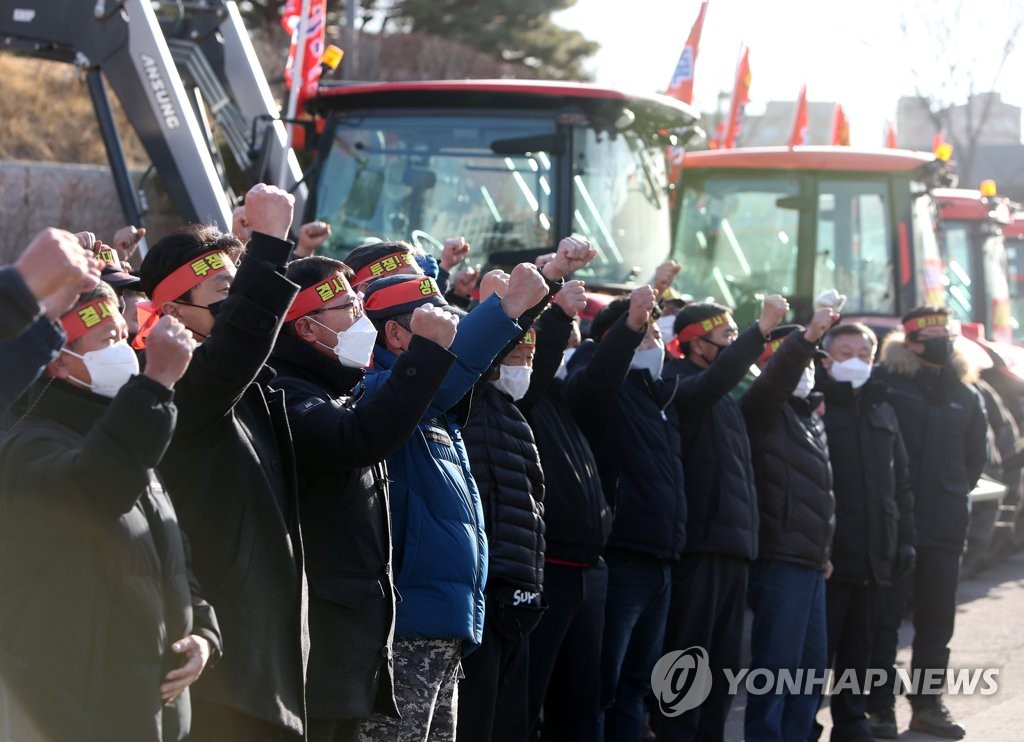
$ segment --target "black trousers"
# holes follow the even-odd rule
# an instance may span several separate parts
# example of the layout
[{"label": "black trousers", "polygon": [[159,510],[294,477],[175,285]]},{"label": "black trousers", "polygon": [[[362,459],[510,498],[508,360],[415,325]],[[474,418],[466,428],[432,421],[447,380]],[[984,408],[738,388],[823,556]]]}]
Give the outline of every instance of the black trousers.
[{"label": "black trousers", "polygon": [[655,710],[651,713],[651,722],[659,740],[713,742],[724,740],[725,721],[733,698],[728,694],[729,683],[723,670],[740,671],[744,613],[746,607],[749,562],[741,558],[717,554],[699,553],[685,554],[673,565],[672,594],[664,644],[664,652],[699,646],[707,649],[713,680],[710,695],[699,707],[674,717],[667,717]]},{"label": "black trousers", "polygon": [[359,738],[359,732],[363,719],[325,719],[309,718],[307,722],[307,742],[356,742]]},{"label": "black trousers", "polygon": [[[878,587],[830,581],[826,585],[827,642],[830,665],[833,669],[833,684],[841,684],[844,676],[852,673],[858,690],[864,689],[870,659],[874,617]],[[832,741],[836,742],[845,738],[863,738],[870,733],[867,721],[867,695],[840,687],[838,692],[834,690],[829,698],[833,722]]]},{"label": "black trousers", "polygon": [[527,714],[529,650],[528,636],[536,626],[544,608],[529,606],[515,606],[488,594],[482,643],[477,649],[462,659],[463,679],[458,683],[457,740],[490,740],[494,742],[523,742],[528,736]]},{"label": "black trousers", "polygon": [[[893,669],[898,648],[898,631],[912,589],[914,598],[913,620],[912,669],[924,671],[930,669],[945,670],[948,665],[949,651],[948,644],[953,635],[956,609],[956,597],[961,555],[956,552],[919,547],[914,575],[895,580],[891,586],[880,591],[875,616],[875,626],[870,667],[887,672],[885,683],[873,689],[868,702],[869,711],[877,711],[894,705],[894,674]],[[912,704],[921,704],[936,700],[933,696],[923,696],[907,693]]]},{"label": "black trousers", "polygon": [[297,742],[304,737],[295,732],[243,713],[237,710],[220,704],[193,699],[192,704],[192,730],[187,739],[191,742],[285,742]]},{"label": "black trousers", "polygon": [[530,636],[529,689],[529,720],[533,736],[554,742],[594,742],[597,734],[597,722],[600,712],[600,665],[608,581],[607,565],[602,560],[590,567],[565,566],[547,563],[545,567],[545,598],[549,606],[543,619]]}]

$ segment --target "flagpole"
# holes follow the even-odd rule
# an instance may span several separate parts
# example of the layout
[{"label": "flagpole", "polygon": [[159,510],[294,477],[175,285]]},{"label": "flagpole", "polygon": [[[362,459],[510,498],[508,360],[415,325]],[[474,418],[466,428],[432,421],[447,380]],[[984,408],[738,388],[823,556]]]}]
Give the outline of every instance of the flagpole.
[{"label": "flagpole", "polygon": [[[295,57],[293,63],[291,76],[292,80],[286,112],[286,119],[290,120],[296,118],[299,93],[305,83],[303,72],[306,38],[308,31],[308,22],[311,0],[302,0],[301,12],[295,32],[297,36]],[[282,158],[277,184],[284,187],[288,172],[288,157]],[[294,126],[290,123],[286,123],[286,142],[291,146]]]}]

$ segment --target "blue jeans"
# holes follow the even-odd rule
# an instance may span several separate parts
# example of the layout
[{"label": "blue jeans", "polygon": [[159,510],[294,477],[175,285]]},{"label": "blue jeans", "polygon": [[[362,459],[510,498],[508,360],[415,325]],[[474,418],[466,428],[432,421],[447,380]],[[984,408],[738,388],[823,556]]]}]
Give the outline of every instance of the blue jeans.
[{"label": "blue jeans", "polygon": [[[827,652],[824,572],[820,570],[772,560],[758,560],[751,566],[749,595],[753,616],[751,639],[751,672],[762,668],[769,671],[776,684],[769,692],[748,694],[745,718],[745,742],[788,742],[808,739],[814,722],[822,685],[808,687],[806,678],[811,671],[818,680],[823,679],[827,670]],[[787,670],[793,678],[802,669],[800,692],[792,693],[778,680],[780,672]],[[763,681],[757,684],[758,690],[764,685]]]},{"label": "blue jeans", "polygon": [[645,715],[645,699],[650,691],[651,673],[663,650],[663,641],[671,593],[671,562],[641,555],[610,551],[605,557],[608,568],[608,585],[602,658],[602,684],[603,732],[598,733],[608,742],[635,742],[640,738]]}]

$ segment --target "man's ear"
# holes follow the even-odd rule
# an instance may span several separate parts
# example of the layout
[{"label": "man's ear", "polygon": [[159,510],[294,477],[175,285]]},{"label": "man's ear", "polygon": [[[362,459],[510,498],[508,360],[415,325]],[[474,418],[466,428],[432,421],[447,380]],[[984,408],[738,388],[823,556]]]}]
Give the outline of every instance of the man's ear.
[{"label": "man's ear", "polygon": [[70,371],[65,364],[63,354],[58,353],[57,357],[48,363],[46,367],[46,372],[49,377],[62,380],[66,380],[70,376]]},{"label": "man's ear", "polygon": [[180,312],[180,307],[175,302],[169,301],[165,301],[159,308],[163,315],[171,316],[183,322]]},{"label": "man's ear", "polygon": [[312,344],[318,341],[312,323],[308,317],[304,316],[297,319],[293,324],[295,335],[300,339],[307,343]]},{"label": "man's ear", "polygon": [[388,320],[385,325],[384,330],[384,337],[387,349],[395,353],[403,352],[404,348],[403,343],[405,335],[409,332],[400,324],[393,320]]}]

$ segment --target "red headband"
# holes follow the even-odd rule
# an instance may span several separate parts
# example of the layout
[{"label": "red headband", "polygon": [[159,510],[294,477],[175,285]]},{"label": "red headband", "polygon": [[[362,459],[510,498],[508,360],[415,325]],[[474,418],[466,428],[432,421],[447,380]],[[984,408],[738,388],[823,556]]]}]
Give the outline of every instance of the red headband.
[{"label": "red headband", "polygon": [[286,322],[293,321],[318,309],[328,302],[339,296],[347,294],[352,291],[345,278],[339,274],[300,291],[290,308],[285,318]]},{"label": "red headband", "polygon": [[227,265],[231,263],[231,259],[223,251],[213,250],[176,269],[161,281],[154,289],[152,299],[157,311],[166,302],[173,301],[205,280],[227,269]]},{"label": "red headband", "polygon": [[728,323],[729,317],[729,313],[723,312],[711,317],[691,323],[683,328],[677,335],[679,342],[684,343],[696,338],[700,337],[712,331],[717,327]]},{"label": "red headband", "polygon": [[536,345],[536,332],[532,327],[526,331],[518,343],[518,345],[525,345],[535,347]]},{"label": "red headband", "polygon": [[395,272],[407,266],[417,265],[413,257],[408,251],[398,251],[376,260],[357,271],[353,280],[356,285],[372,279]]},{"label": "red headband", "polygon": [[373,311],[382,310],[434,296],[440,297],[441,293],[434,279],[430,277],[424,277],[419,280],[408,280],[375,291],[364,301],[364,306],[367,311]]},{"label": "red headband", "polygon": [[949,324],[949,315],[942,313],[937,313],[920,316],[910,319],[903,323],[904,331],[908,335],[931,326],[945,326]]},{"label": "red headband", "polygon": [[770,341],[765,344],[765,349],[759,357],[757,361],[758,365],[763,365],[779,348],[787,336],[785,335]]},{"label": "red headband", "polygon": [[67,336],[68,343],[78,339],[88,332],[104,324],[113,322],[118,307],[109,299],[105,297],[100,297],[65,314],[60,318],[60,322]]}]

